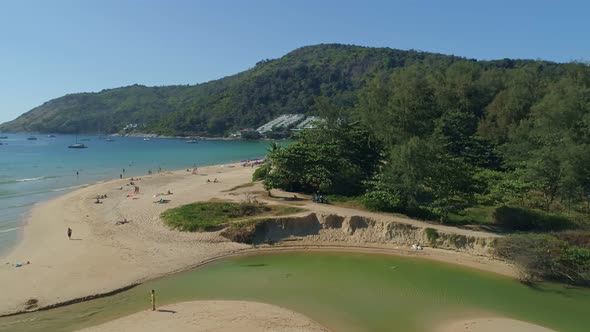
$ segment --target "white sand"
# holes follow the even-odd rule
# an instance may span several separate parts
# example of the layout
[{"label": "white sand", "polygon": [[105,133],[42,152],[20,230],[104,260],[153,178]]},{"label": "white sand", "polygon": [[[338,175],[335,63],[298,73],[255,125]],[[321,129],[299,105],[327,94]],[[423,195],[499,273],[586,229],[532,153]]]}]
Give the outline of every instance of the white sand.
[{"label": "white sand", "polygon": [[[35,207],[23,231],[23,239],[12,252],[0,260],[0,283],[3,287],[0,314],[22,310],[24,302],[31,298],[39,299],[39,307],[94,294],[106,292],[140,281],[165,274],[194,265],[208,258],[248,247],[240,244],[230,242],[215,234],[207,233],[183,233],[169,230],[159,219],[159,214],[169,208],[213,197],[226,197],[221,191],[246,182],[252,172],[251,168],[215,166],[198,170],[209,176],[194,175],[185,171],[178,171],[173,174],[156,174],[136,182],[141,192],[137,200],[126,196],[134,191],[133,186],[126,186],[128,180],[119,180],[98,184],[69,193]],[[175,194],[163,198],[171,200],[169,204],[154,204],[154,195],[170,190]],[[95,204],[93,198],[98,194],[108,194],[102,204]],[[5,263],[23,263],[28,261],[32,264],[16,268]],[[66,233],[68,226],[73,229],[72,240],[68,240]],[[115,222],[127,218],[131,223],[116,226]],[[213,179],[217,177],[221,183],[206,183],[207,178]]]},{"label": "white sand", "polygon": [[435,331],[439,332],[556,332],[554,331],[540,326],[525,322],[507,318],[495,317],[488,318],[484,318],[454,321],[447,324],[443,324],[440,328]]},{"label": "white sand", "polygon": [[208,331],[240,331],[244,332],[269,331],[300,332],[328,331],[315,322],[300,314],[275,306],[261,303],[241,301],[193,301],[164,306],[155,311],[147,310],[100,325],[82,330],[79,332],[95,332],[124,331],[128,332],[173,331],[179,332]]},{"label": "white sand", "polygon": [[[216,233],[185,233],[169,230],[159,218],[160,213],[170,208],[197,201],[206,201],[213,198],[238,201],[245,197],[226,190],[250,181],[253,168],[236,165],[201,167],[197,176],[185,171],[146,176],[136,182],[140,187],[141,194],[135,199],[126,195],[133,193],[133,186],[126,186],[128,179],[111,181],[90,186],[64,195],[35,207],[23,230],[23,239],[13,251],[0,260],[0,283],[3,287],[0,314],[25,310],[24,302],[32,298],[37,299],[41,307],[91,295],[108,292],[125,286],[192,267],[211,258],[253,249],[249,246],[230,242]],[[330,205],[316,204],[305,201],[303,207],[316,212],[338,214],[342,216],[359,215],[411,224],[421,227],[431,227],[460,234],[480,236],[494,236],[488,234],[438,225],[426,224],[422,222],[388,215],[383,215]],[[454,252],[438,250],[423,250],[419,256],[467,265],[510,275],[515,273],[511,267],[501,262]],[[168,204],[154,204],[154,195],[170,190],[175,194],[162,197],[171,200]],[[94,204],[94,197],[98,194],[109,194],[102,204]],[[67,226],[73,229],[73,239],[69,241],[66,235]],[[131,221],[127,224],[115,226],[115,222],[124,218]],[[396,251],[387,246],[387,252],[406,254],[407,250]],[[261,185],[239,191],[262,190]],[[28,262],[32,264],[17,268],[13,264]],[[207,179],[219,178],[219,183],[206,183]],[[348,246],[346,242],[337,245]]]}]

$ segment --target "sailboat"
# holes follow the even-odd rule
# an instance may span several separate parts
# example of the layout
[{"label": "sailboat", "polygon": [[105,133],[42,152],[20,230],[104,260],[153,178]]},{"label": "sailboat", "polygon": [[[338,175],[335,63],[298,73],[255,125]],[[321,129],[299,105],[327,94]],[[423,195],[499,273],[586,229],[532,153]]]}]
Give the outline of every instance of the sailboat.
[{"label": "sailboat", "polygon": [[78,143],[78,138],[76,134],[76,143],[68,146],[68,148],[79,149],[83,149],[88,147],[86,145],[82,143]]}]

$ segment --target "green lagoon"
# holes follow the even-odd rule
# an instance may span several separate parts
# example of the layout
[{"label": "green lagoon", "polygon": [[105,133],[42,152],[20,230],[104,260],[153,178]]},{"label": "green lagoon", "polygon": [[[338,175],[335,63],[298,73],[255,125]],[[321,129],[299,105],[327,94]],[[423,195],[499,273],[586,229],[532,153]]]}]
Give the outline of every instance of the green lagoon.
[{"label": "green lagoon", "polygon": [[214,262],[193,270],[150,281],[128,291],[109,297],[46,311],[4,318],[0,319],[0,331],[70,331],[104,322],[150,308],[149,289],[156,289],[159,305],[194,300],[222,299],[260,301],[288,308],[308,316],[334,331],[427,331],[440,321],[450,318],[469,318],[481,315],[499,315],[531,322],[559,331],[587,331],[590,324],[590,290],[550,284],[545,284],[534,287],[525,286],[514,279],[457,266],[420,259],[377,254],[330,252],[287,252],[287,253],[232,257]]}]

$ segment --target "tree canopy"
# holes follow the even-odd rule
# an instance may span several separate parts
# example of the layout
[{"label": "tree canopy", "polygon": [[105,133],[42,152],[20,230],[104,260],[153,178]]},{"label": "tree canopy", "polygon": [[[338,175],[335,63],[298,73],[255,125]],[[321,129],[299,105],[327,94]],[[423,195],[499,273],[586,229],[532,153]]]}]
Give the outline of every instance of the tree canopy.
[{"label": "tree canopy", "polygon": [[[256,127],[282,114],[293,113],[316,114],[317,109],[316,101],[322,98],[339,107],[353,107],[359,102],[358,92],[376,77],[385,75],[398,68],[421,65],[424,71],[440,67],[445,68],[456,62],[461,62],[465,68],[456,70],[457,81],[464,76],[474,75],[486,68],[504,68],[507,72],[532,61],[518,60],[493,62],[468,60],[459,57],[423,52],[333,44],[322,44],[299,48],[278,59],[260,61],[253,67],[235,75],[196,85],[147,87],[140,85],[105,90],[95,93],[75,93],[51,100],[24,114],[16,120],[0,125],[1,131],[27,131],[65,133],[116,133],[129,123],[138,124],[134,131],[168,135],[190,135],[221,136],[241,128]],[[553,67],[558,65],[539,61],[539,66]],[[420,88],[421,81],[413,84]],[[398,83],[405,82],[403,76]]]},{"label": "tree canopy", "polygon": [[[330,100],[318,100],[318,109],[328,113],[326,126],[305,133],[302,140],[274,155],[267,186],[299,191],[328,190],[336,194],[361,195],[365,205],[374,209],[398,212],[446,222],[450,215],[471,207],[513,205],[518,207],[570,213],[585,220],[588,212],[583,209],[583,202],[590,197],[590,145],[590,69],[587,65],[574,63],[561,65],[537,62],[504,63],[458,60],[447,63],[418,62],[374,75],[359,92],[357,103],[352,106],[337,106]],[[508,209],[516,215],[533,215]],[[296,180],[288,177],[297,168]],[[360,148],[367,146],[374,148],[369,152]],[[345,184],[341,189],[335,184]],[[303,166],[297,160],[305,161]]]}]

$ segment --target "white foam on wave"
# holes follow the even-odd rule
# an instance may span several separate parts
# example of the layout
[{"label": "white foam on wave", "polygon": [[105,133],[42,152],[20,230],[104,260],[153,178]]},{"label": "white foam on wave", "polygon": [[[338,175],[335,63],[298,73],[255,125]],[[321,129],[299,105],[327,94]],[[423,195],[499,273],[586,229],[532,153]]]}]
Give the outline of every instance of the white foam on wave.
[{"label": "white foam on wave", "polygon": [[18,230],[18,228],[9,228],[11,229],[1,230],[0,229],[0,233],[5,233],[13,231]]},{"label": "white foam on wave", "polygon": [[14,180],[17,182],[26,182],[40,180],[46,178],[43,176],[39,177],[31,178],[20,179]]},{"label": "white foam on wave", "polygon": [[68,190],[74,189],[87,186],[87,184],[82,184],[84,185],[78,185],[69,187],[53,189],[50,191],[54,192],[58,192]]}]

